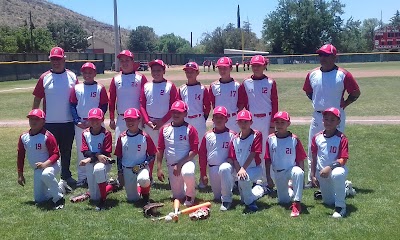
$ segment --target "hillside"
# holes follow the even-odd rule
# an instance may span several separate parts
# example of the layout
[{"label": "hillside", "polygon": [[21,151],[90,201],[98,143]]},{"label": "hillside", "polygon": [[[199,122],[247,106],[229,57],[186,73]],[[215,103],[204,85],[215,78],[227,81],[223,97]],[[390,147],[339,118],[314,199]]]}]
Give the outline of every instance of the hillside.
[{"label": "hillside", "polygon": [[[45,27],[48,22],[56,21],[60,19],[76,20],[87,32],[89,36],[93,32],[95,36],[110,44],[114,45],[114,32],[113,27],[114,26],[97,21],[94,19],[75,12],[58,5],[49,2],[44,0],[0,0],[0,25],[13,27],[24,26],[26,19],[29,19],[29,11],[31,11],[33,22],[36,27]],[[128,41],[129,30],[121,28],[122,45],[126,45],[127,39]]]}]

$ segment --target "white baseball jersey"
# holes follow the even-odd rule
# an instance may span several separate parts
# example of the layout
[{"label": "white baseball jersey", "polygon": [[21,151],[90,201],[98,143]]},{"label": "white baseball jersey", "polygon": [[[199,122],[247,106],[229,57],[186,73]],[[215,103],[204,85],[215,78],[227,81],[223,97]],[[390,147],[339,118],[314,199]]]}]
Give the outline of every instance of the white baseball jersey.
[{"label": "white baseball jersey", "polygon": [[198,134],[196,129],[192,126],[186,123],[183,125],[178,127],[174,127],[171,123],[163,126],[160,130],[159,138],[158,143],[158,151],[165,151],[164,153],[168,167],[177,163],[189,154],[190,151],[198,152]]},{"label": "white baseball jersey", "polygon": [[124,74],[122,73],[115,76],[112,80],[109,87],[110,97],[109,107],[110,115],[110,119],[115,119],[115,109],[117,109],[117,114],[123,114],[127,108],[133,108],[140,109],[140,96],[144,85],[147,81],[146,77],[139,73],[134,72],[130,74]]},{"label": "white baseball jersey", "polygon": [[352,74],[344,69],[336,67],[336,68],[328,72],[322,72],[319,67],[308,73],[304,84],[303,89],[306,93],[312,93],[312,105],[315,111],[323,111],[328,108],[333,107],[340,109],[343,105],[344,101],[343,96],[345,91],[351,93],[359,89],[359,87],[356,81],[353,77]]},{"label": "white baseball jersey", "polygon": [[56,163],[60,156],[58,146],[55,138],[52,133],[43,128],[38,134],[32,135],[28,132],[22,134],[19,139],[17,153],[18,151],[17,164],[18,172],[22,173],[24,168],[25,152],[27,155],[28,161],[31,167],[34,169],[36,168],[36,162],[44,162],[50,160],[53,164]]},{"label": "white baseball jersey", "polygon": [[227,128],[221,132],[219,132],[214,129],[206,133],[202,139],[199,151],[199,160],[200,170],[201,176],[206,176],[207,166],[207,162],[209,166],[218,166],[227,161],[229,150],[229,144],[235,136],[235,133]]},{"label": "white baseball jersey", "polygon": [[233,79],[230,80],[232,81],[225,83],[223,83],[219,80],[212,83],[209,90],[210,91],[210,95],[211,103],[213,107],[218,106],[224,106],[227,110],[228,114],[237,113],[238,111],[237,102],[238,104],[238,91],[240,84]]},{"label": "white baseball jersey", "polygon": [[313,137],[311,145],[311,149],[312,153],[317,155],[317,159],[316,170],[320,170],[341,158],[348,159],[349,155],[348,154],[348,140],[346,136],[341,132],[337,130],[336,134],[329,138],[324,135],[324,131],[321,131]]},{"label": "white baseball jersey", "polygon": [[251,113],[256,114],[266,114],[266,116],[273,116],[277,112],[278,108],[278,96],[277,92],[276,83],[273,79],[268,77],[264,75],[265,76],[261,79],[254,80],[252,77],[245,79],[239,88],[238,92],[239,94],[239,103],[243,104]]},{"label": "white baseball jersey", "polygon": [[33,95],[38,98],[43,99],[44,97],[43,105],[43,109],[46,114],[46,123],[63,123],[72,122],[73,120],[70,109],[70,96],[71,90],[75,85],[79,83],[77,77],[71,70],[66,70],[62,73],[53,73],[52,71],[48,71],[41,75],[39,79],[33,92]]},{"label": "white baseball jersey", "polygon": [[187,112],[187,116],[197,116],[197,115],[201,116],[202,114],[207,115],[209,114],[211,108],[210,104],[209,92],[207,88],[203,85],[199,83],[195,85],[190,85],[186,84],[182,85],[179,89],[179,95],[178,93],[179,98],[187,104],[188,108]]},{"label": "white baseball jersey", "polygon": [[70,102],[77,104],[76,106],[77,112],[79,117],[83,118],[87,118],[89,110],[93,108],[98,108],[102,105],[108,103],[108,98],[107,93],[105,87],[101,84],[96,82],[90,85],[82,83],[76,85],[72,90],[70,98]]},{"label": "white baseball jersey", "polygon": [[110,154],[112,151],[112,137],[110,132],[103,127],[102,127],[101,131],[98,135],[93,135],[90,130],[91,128],[86,129],[82,134],[82,143],[81,152],[90,151],[93,153],[100,153],[105,155],[109,157],[111,156]]},{"label": "white baseball jersey", "polygon": [[292,168],[299,162],[303,161],[307,156],[301,143],[297,136],[291,133],[287,137],[281,138],[277,137],[274,133],[269,135],[267,141],[267,145],[264,160],[272,164],[272,169],[276,171],[280,171]]},{"label": "white baseball jersey", "polygon": [[251,152],[255,152],[256,154],[254,159],[247,168],[257,167],[256,166],[260,165],[261,161],[260,154],[262,151],[262,134],[256,130],[251,130],[253,131],[246,139],[241,139],[240,133],[236,134],[230,143],[228,157],[238,162],[240,166],[243,166],[247,159],[247,158]]},{"label": "white baseball jersey", "polygon": [[171,105],[178,99],[178,93],[175,85],[171,81],[163,80],[165,81],[155,83],[153,82],[147,82],[144,86],[140,99],[141,107],[141,112],[145,123],[149,122],[149,118],[163,119],[164,122],[168,121],[171,117],[170,110]]},{"label": "white baseball jersey", "polygon": [[141,130],[135,135],[131,135],[128,130],[123,132],[117,141],[116,148],[114,154],[120,159],[122,159],[122,165],[125,167],[132,167],[142,163],[146,160],[147,156],[154,155],[156,154],[157,150],[154,144],[149,135]]}]

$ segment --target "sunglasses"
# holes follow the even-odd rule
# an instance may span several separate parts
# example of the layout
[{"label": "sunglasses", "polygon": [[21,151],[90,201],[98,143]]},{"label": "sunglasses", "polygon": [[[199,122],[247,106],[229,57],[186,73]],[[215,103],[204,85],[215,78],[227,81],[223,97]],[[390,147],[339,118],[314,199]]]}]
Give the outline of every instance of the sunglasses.
[{"label": "sunglasses", "polygon": [[188,63],[184,66],[187,68],[192,68],[197,69],[197,66],[196,65],[191,63]]}]

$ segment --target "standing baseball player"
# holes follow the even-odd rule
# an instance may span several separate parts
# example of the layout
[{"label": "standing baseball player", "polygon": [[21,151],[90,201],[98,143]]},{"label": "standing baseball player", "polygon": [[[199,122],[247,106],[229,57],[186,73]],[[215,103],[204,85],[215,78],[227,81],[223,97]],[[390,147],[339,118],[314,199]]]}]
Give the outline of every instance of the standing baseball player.
[{"label": "standing baseball player", "polygon": [[[288,181],[291,180],[294,193],[294,200],[293,198],[291,217],[295,217],[299,216],[301,209],[300,201],[301,203],[304,181],[304,160],[307,156],[301,143],[297,136],[286,129],[290,126],[290,117],[288,113],[279,111],[274,115],[273,120],[275,124],[276,132],[269,135],[267,139],[267,145],[265,154],[267,183],[271,189],[276,185],[279,204],[286,204],[291,201],[288,190]],[[271,172],[271,165],[275,175],[275,184],[271,177],[270,170]]]},{"label": "standing baseball player", "polygon": [[78,82],[76,75],[72,71],[65,69],[65,59],[64,50],[58,46],[51,49],[49,57],[52,69],[42,74],[37,83],[33,92],[34,97],[33,104],[33,109],[38,109],[43,98],[43,109],[46,114],[46,121],[45,128],[51,132],[55,137],[59,146],[61,157],[61,179],[65,181],[69,186],[76,186],[76,180],[72,178],[72,175],[70,169],[71,151],[75,132],[73,120],[70,108],[70,104],[69,100],[71,91]]},{"label": "standing baseball player", "polygon": [[228,129],[225,125],[228,121],[226,108],[222,106],[218,106],[214,108],[213,117],[214,128],[206,133],[202,139],[199,151],[200,179],[205,187],[208,183],[207,170],[207,166],[209,169],[210,183],[214,196],[214,200],[222,202],[220,209],[222,211],[226,211],[231,207],[232,201],[232,191],[234,179],[233,176],[233,166],[227,161],[229,150],[229,144],[235,136],[234,132]]},{"label": "standing baseball player", "polygon": [[337,129],[341,121],[341,110],[332,107],[322,112],[323,120],[324,130],[318,133],[312,138],[311,147],[312,154],[311,173],[311,178],[314,185],[320,187],[323,202],[328,205],[335,205],[335,210],[332,216],[334,218],[341,218],[346,216],[346,202],[345,204],[346,191],[345,183],[348,170],[346,165],[348,158],[348,139],[342,132]]},{"label": "standing baseball player", "polygon": [[[147,82],[144,86],[142,93],[141,91],[140,102],[141,106],[140,109],[144,124],[145,124],[144,130],[151,138],[156,146],[158,146],[159,132],[162,126],[170,120],[171,116],[170,108],[175,101],[178,100],[178,92],[176,86],[171,82],[164,79],[165,69],[165,65],[163,61],[157,59],[149,63],[151,70],[151,74],[153,78],[153,82]],[[150,166],[150,176],[152,180],[152,174],[154,162],[151,162]]]},{"label": "standing baseball player", "polygon": [[[147,81],[146,77],[142,74],[135,71],[134,59],[134,55],[128,50],[124,50],[116,56],[120,62],[121,72],[115,76],[112,80],[110,84],[109,91],[110,100],[109,101],[110,123],[110,128],[115,130],[115,140],[119,137],[121,133],[127,129],[123,116],[124,112],[129,108],[133,108],[140,109],[140,95],[144,85]],[[115,114],[117,114],[117,119],[115,122]]]},{"label": "standing baseball player", "polygon": [[87,116],[90,109],[95,108],[100,108],[105,114],[108,107],[108,96],[105,88],[102,84],[95,82],[96,70],[96,66],[90,62],[86,62],[81,68],[81,72],[85,82],[75,85],[71,92],[70,99],[70,104],[71,112],[75,126],[75,140],[77,152],[77,172],[78,178],[76,186],[81,187],[87,186],[86,173],[85,167],[79,166],[80,160],[85,159],[81,151],[82,139],[82,134],[83,130],[89,127]]},{"label": "standing baseball player", "polygon": [[107,182],[108,178],[107,174],[111,168],[111,164],[109,164],[108,160],[111,155],[112,149],[112,138],[111,133],[102,126],[104,119],[104,112],[99,108],[94,108],[89,110],[88,115],[88,121],[90,128],[86,129],[82,134],[82,145],[81,150],[85,159],[80,161],[80,165],[85,166],[88,186],[91,201],[98,201],[95,209],[99,211],[105,208],[107,193]]},{"label": "standing baseball player", "polygon": [[40,109],[32,109],[27,116],[29,122],[30,130],[22,134],[19,139],[18,144],[17,166],[18,172],[18,182],[21,186],[25,186],[24,168],[25,154],[27,155],[28,161],[33,170],[34,190],[34,199],[36,203],[46,202],[51,197],[54,204],[54,209],[63,209],[65,201],[63,195],[60,191],[56,177],[60,171],[59,151],[55,137],[48,131],[44,128],[45,122],[45,113]]},{"label": "standing baseball player", "polygon": [[179,100],[174,102],[171,108],[172,118],[172,122],[169,124],[162,127],[160,131],[158,145],[158,152],[156,157],[157,161],[157,173],[158,179],[162,182],[164,182],[164,174],[162,168],[162,160],[165,152],[166,163],[168,170],[169,181],[172,193],[174,199],[185,199],[184,206],[190,206],[194,205],[196,195],[195,184],[195,164],[193,159],[198,153],[198,135],[196,129],[184,121],[184,120],[187,115],[187,105],[183,101]]},{"label": "standing baseball player", "polygon": [[139,128],[141,121],[140,110],[133,108],[128,108],[123,115],[128,129],[121,134],[117,141],[116,148],[114,153],[117,157],[118,167],[118,176],[122,181],[124,183],[128,201],[130,202],[137,201],[141,195],[145,203],[149,203],[149,197],[151,184],[148,163],[154,160],[157,150],[149,135],[148,135]]},{"label": "standing baseball player", "polygon": [[228,113],[228,121],[226,125],[229,129],[235,132],[239,132],[239,128],[236,121],[236,115],[238,111],[238,91],[240,84],[234,80],[231,76],[232,66],[232,60],[228,57],[223,57],[218,60],[217,65],[218,70],[220,77],[220,79],[212,83],[211,83],[209,91],[210,91],[210,97],[212,106],[215,108],[215,106],[223,106],[227,109]]},{"label": "standing baseball player", "polygon": [[[278,94],[275,80],[265,75],[264,72],[268,63],[264,57],[260,55],[256,55],[251,58],[250,64],[253,74],[251,77],[244,80],[238,90],[239,95],[238,102],[239,109],[243,109],[244,107],[252,113],[253,119],[252,128],[261,132],[264,137],[262,144],[262,156],[265,155],[267,136],[275,131],[275,127],[272,118],[278,110]],[[266,180],[265,162],[263,160],[261,164],[263,170],[263,180]]]},{"label": "standing baseball player", "polygon": [[[337,51],[335,47],[329,43],[320,48],[317,52],[319,56],[321,67],[315,69],[308,73],[304,84],[303,88],[308,98],[312,101],[312,105],[314,110],[310,126],[309,134],[308,157],[308,182],[305,187],[312,187],[310,166],[312,157],[311,152],[311,141],[315,134],[323,130],[322,115],[322,111],[330,107],[334,107],[340,110],[341,116],[341,121],[339,127],[338,126],[339,131],[344,132],[346,116],[344,109],[359,98],[361,93],[357,82],[353,77],[351,73],[344,69],[339,67],[335,64]],[[344,96],[345,91],[349,94],[345,101]]]},{"label": "standing baseball player", "polygon": [[264,190],[261,186],[257,185],[253,187],[253,184],[259,182],[262,178],[261,158],[260,155],[262,151],[262,133],[251,128],[252,122],[252,114],[247,110],[241,110],[236,117],[241,131],[236,135],[230,143],[229,149],[228,162],[231,162],[237,173],[238,183],[241,199],[246,206],[247,210],[254,212],[258,210],[258,207],[255,201],[264,195]]}]

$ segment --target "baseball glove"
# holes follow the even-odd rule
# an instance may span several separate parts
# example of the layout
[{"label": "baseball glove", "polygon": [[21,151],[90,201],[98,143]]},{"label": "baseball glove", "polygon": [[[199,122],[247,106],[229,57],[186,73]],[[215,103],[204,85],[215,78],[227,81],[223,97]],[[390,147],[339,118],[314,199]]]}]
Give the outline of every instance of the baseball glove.
[{"label": "baseball glove", "polygon": [[73,203],[82,202],[90,198],[89,192],[87,192],[77,195],[73,196],[70,198],[70,202]]},{"label": "baseball glove", "polygon": [[203,207],[196,210],[196,211],[189,214],[189,218],[194,221],[198,220],[202,220],[207,219],[210,215],[210,209],[207,207]]},{"label": "baseball glove", "polygon": [[160,215],[160,212],[159,214],[158,209],[159,207],[163,207],[165,205],[162,203],[147,203],[143,208],[143,213],[145,217],[155,217]]}]

